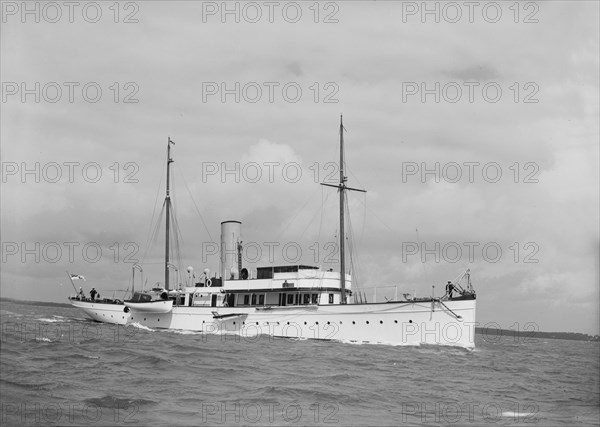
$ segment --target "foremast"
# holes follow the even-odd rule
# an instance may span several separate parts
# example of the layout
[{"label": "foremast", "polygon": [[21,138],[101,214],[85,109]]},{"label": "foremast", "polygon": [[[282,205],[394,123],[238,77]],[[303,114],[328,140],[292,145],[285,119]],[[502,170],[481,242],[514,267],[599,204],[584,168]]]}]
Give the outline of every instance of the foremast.
[{"label": "foremast", "polygon": [[168,137],[167,163],[166,186],[166,195],[165,199],[166,219],[165,254],[165,289],[169,291],[169,252],[170,230],[170,210],[171,206],[170,193],[170,165],[173,161],[170,154],[171,146],[174,142]]},{"label": "foremast", "polygon": [[340,163],[339,161],[340,179],[339,184],[335,185],[323,183],[321,185],[338,188],[339,194],[339,219],[340,223],[339,225],[340,231],[339,236],[340,244],[340,272],[341,304],[346,304],[347,302],[346,296],[345,275],[346,268],[345,265],[345,231],[344,227],[345,223],[344,215],[345,211],[345,192],[349,190],[353,191],[366,192],[366,190],[348,187],[346,185],[347,178],[344,174],[344,134],[343,117],[341,114],[340,119],[340,127],[339,131],[340,135]]}]

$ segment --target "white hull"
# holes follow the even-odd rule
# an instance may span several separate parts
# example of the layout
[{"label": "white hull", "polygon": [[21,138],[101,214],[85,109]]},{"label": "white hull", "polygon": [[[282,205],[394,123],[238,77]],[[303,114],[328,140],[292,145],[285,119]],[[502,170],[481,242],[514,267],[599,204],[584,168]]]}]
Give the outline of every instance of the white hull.
[{"label": "white hull", "polygon": [[237,334],[243,337],[249,337],[263,334],[279,337],[333,340],[345,342],[396,345],[414,345],[425,344],[455,346],[474,349],[475,319],[475,299],[467,300],[445,301],[445,306],[461,317],[461,320],[436,301],[432,310],[432,302],[401,302],[387,303],[278,307],[265,308],[261,307],[196,307],[174,306],[171,312],[165,314],[132,312],[127,323],[135,323],[151,328],[156,328],[197,331],[212,334]]},{"label": "white hull", "polygon": [[124,313],[125,306],[122,304],[98,303],[99,302],[83,301],[71,299],[69,301],[73,306],[78,308],[84,312],[88,316],[94,320],[101,322],[115,324],[126,325],[131,313]]}]

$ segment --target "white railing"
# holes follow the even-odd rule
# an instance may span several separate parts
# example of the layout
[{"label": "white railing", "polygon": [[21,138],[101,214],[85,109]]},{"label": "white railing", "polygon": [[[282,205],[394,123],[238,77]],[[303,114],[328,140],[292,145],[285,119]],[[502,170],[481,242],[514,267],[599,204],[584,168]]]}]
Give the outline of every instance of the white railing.
[{"label": "white railing", "polygon": [[399,301],[406,301],[405,294],[409,294],[409,298],[415,297],[415,291],[409,291],[399,285],[391,285],[389,286],[361,287],[352,291],[366,295],[369,303],[376,302]]}]

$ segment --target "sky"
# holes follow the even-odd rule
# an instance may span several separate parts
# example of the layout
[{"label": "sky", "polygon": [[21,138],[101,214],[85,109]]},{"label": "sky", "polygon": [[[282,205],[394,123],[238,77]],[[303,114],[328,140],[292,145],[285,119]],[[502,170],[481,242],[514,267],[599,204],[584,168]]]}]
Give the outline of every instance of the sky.
[{"label": "sky", "polygon": [[181,238],[180,282],[187,281],[186,269],[219,271],[218,246],[221,220],[241,220],[245,265],[252,271],[258,266],[300,263],[337,269],[338,201],[336,190],[318,183],[339,180],[339,123],[343,113],[347,185],[368,191],[348,193],[353,285],[371,301],[408,293],[418,295],[443,294],[443,285],[469,269],[477,295],[478,324],[509,329],[599,333],[599,5],[594,1],[508,2],[402,2],[398,1],[262,2],[139,1],[135,2],[1,2],[1,230],[2,252],[0,296],[28,300],[62,302],[73,292],[65,271],[87,277],[76,284],[108,296],[121,295],[131,286],[132,264],[142,261],[146,286],[165,280],[160,265],[164,230],[153,239],[153,223],[159,219],[164,190],[167,141],[171,137],[173,202]]}]

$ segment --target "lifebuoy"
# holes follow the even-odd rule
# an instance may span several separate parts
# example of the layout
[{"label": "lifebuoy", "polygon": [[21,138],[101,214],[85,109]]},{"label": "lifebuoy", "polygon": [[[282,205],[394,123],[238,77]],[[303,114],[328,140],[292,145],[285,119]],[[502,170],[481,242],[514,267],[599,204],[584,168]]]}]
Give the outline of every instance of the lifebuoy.
[{"label": "lifebuoy", "polygon": [[212,281],[210,278],[206,280],[206,285],[207,287],[211,287],[212,283]]}]

